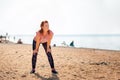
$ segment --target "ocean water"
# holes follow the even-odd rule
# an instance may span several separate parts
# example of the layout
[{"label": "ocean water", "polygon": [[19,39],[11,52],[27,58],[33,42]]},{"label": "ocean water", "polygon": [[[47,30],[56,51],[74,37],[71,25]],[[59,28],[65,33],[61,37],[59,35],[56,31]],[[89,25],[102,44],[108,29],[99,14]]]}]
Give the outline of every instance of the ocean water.
[{"label": "ocean water", "polygon": [[[94,48],[101,49],[116,50],[120,50],[120,35],[55,35],[52,40],[51,45],[56,44],[56,46],[63,46],[61,43],[65,42],[68,46],[69,45],[71,41],[75,41],[74,42],[75,47],[80,48]],[[31,35],[15,35],[11,35],[9,39],[10,41],[17,42],[19,38],[20,39],[23,41],[23,43],[28,44],[32,44],[33,38],[35,36]],[[14,37],[14,36],[15,36],[15,40]]]}]

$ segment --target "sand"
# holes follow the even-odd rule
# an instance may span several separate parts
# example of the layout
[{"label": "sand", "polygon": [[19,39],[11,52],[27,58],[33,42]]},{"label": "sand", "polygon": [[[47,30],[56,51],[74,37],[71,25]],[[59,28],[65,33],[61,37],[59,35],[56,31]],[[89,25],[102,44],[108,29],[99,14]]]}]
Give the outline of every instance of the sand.
[{"label": "sand", "polygon": [[34,74],[30,74],[31,68],[31,62],[32,52],[31,45],[19,44],[0,44],[0,80],[120,80],[120,51],[104,50],[95,49],[79,48],[58,47],[52,47],[52,54],[54,59],[56,70],[60,73],[56,75],[51,73],[51,70],[48,62],[47,57],[42,47],[40,47],[37,60],[36,73]]}]

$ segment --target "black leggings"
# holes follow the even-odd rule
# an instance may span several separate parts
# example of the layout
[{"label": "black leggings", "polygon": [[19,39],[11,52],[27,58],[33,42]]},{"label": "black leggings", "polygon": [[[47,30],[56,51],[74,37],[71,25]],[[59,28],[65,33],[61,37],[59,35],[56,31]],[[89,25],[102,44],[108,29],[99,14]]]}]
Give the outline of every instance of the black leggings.
[{"label": "black leggings", "polygon": [[[46,43],[42,43],[42,47],[43,46],[48,58],[49,63],[51,68],[54,68],[54,62],[51,52],[47,52],[47,41]],[[35,69],[36,66],[37,56],[38,53],[33,53],[32,58],[32,69]],[[36,41],[34,39],[33,42],[32,47],[34,51],[36,47]],[[51,49],[50,45],[49,48]]]}]

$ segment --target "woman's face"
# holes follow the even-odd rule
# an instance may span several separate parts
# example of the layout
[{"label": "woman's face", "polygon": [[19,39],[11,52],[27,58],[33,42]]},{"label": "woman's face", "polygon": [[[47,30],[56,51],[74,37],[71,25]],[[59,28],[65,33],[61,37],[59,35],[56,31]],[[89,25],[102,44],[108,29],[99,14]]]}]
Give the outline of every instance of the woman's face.
[{"label": "woman's face", "polygon": [[44,23],[44,26],[42,28],[44,32],[47,32],[49,29],[49,24],[48,23]]}]

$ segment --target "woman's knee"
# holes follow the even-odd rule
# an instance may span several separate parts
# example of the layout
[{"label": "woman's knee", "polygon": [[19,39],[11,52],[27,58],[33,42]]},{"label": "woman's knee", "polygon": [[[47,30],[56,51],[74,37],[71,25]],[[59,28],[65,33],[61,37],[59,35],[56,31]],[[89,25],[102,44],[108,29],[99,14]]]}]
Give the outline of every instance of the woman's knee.
[{"label": "woman's knee", "polygon": [[36,47],[36,42],[37,41],[33,40],[32,49],[34,50]]}]

